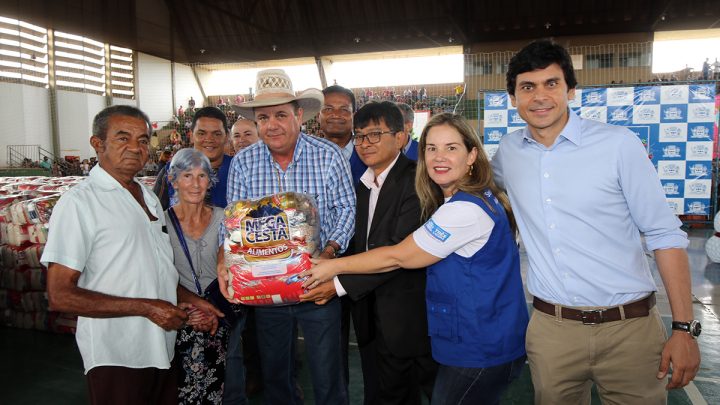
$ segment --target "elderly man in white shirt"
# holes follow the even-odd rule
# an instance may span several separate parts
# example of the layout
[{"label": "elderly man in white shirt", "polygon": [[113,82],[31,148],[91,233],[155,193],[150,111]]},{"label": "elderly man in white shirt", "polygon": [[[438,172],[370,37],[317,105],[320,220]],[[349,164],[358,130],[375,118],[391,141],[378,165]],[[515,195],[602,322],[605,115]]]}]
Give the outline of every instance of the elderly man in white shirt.
[{"label": "elderly man in white shirt", "polygon": [[[178,274],[174,267],[171,247],[160,202],[150,190],[133,178],[147,162],[150,125],[147,116],[137,108],[126,106],[111,106],[102,111],[94,118],[91,144],[99,156],[99,164],[93,168],[87,180],[67,192],[59,201],[51,217],[48,241],[41,260],[48,268],[48,294],[51,310],[79,315],[76,338],[83,360],[89,386],[90,400],[94,404],[177,404],[177,386],[171,366],[177,329],[189,320],[185,308],[191,308],[190,304],[177,305],[178,297],[205,311],[222,314],[201,298],[183,298],[192,295],[178,287]],[[216,329],[216,324],[197,327],[206,330]]]}]

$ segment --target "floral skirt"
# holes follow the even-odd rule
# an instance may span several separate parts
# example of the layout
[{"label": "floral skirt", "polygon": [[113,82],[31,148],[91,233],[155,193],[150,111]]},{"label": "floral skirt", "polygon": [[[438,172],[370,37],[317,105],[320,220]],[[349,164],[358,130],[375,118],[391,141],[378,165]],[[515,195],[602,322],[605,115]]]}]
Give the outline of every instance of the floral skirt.
[{"label": "floral skirt", "polygon": [[206,332],[196,332],[189,325],[178,331],[175,349],[179,366],[178,379],[179,405],[195,404],[218,404],[222,402],[225,371],[225,362],[229,331],[227,327],[220,325],[215,336],[213,336]]}]

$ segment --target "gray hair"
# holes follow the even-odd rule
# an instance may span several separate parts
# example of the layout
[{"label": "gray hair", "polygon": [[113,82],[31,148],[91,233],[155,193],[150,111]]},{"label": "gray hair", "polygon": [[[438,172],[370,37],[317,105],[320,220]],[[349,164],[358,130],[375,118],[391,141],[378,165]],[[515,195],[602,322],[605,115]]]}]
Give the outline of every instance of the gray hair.
[{"label": "gray hair", "polygon": [[406,123],[410,122],[414,122],[414,112],[411,106],[405,103],[402,103],[398,102],[396,104],[402,113],[404,122]]},{"label": "gray hair", "polygon": [[176,152],[169,165],[167,172],[168,179],[172,184],[182,173],[200,168],[207,174],[210,181],[210,187],[214,186],[217,182],[217,177],[212,170],[210,160],[201,152],[193,148],[185,148]]},{"label": "gray hair", "polygon": [[148,134],[149,137],[152,126],[147,115],[139,109],[133,106],[123,105],[115,105],[106,108],[101,111],[94,117],[92,127],[92,134],[100,139],[105,140],[109,126],[109,121],[111,117],[119,115],[120,116],[128,116],[142,120],[147,124]]}]

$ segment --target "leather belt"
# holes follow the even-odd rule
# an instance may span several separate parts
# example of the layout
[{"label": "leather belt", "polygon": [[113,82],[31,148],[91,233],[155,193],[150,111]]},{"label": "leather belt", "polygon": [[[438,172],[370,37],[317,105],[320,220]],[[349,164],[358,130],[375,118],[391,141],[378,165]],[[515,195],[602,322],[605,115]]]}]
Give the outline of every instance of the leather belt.
[{"label": "leather belt", "polygon": [[[654,292],[643,299],[623,305],[607,308],[602,308],[587,310],[581,310],[569,307],[560,306],[562,319],[581,321],[583,324],[592,325],[609,322],[617,321],[622,319],[620,308],[622,308],[626,319],[642,317],[648,316],[650,310],[656,303],[655,293]],[[555,316],[555,305],[534,297],[533,302],[533,307],[543,313]]]}]

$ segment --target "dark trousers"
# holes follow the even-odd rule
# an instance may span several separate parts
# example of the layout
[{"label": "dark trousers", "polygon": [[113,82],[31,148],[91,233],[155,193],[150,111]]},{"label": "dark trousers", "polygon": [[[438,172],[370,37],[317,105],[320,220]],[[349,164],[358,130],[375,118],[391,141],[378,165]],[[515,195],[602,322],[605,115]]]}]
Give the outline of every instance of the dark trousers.
[{"label": "dark trousers", "polygon": [[101,366],[92,368],[86,375],[88,386],[90,403],[94,405],[176,405],[178,401],[177,378],[176,366],[173,361],[173,365],[170,369],[144,368],[139,369],[115,366]]},{"label": "dark trousers", "polygon": [[498,405],[502,395],[512,381],[519,377],[524,366],[526,358],[524,355],[517,359],[497,366],[484,368],[469,368],[440,365],[436,380],[431,405]]},{"label": "dark trousers", "polygon": [[373,404],[380,405],[422,405],[422,394],[431,401],[433,392],[438,365],[433,359],[429,351],[424,355],[409,357],[400,357],[391,352],[386,343],[380,325],[376,325],[375,332],[375,338],[370,346],[373,350],[374,359],[373,366],[376,374],[374,378],[379,384],[377,397]]},{"label": "dark trousers", "polygon": [[304,403],[296,391],[294,370],[295,356],[296,326],[299,325],[303,332],[305,347],[308,358],[308,364],[312,378],[315,403],[319,405],[343,405],[348,403],[342,372],[342,355],[340,333],[340,300],[332,300],[325,305],[317,305],[313,303],[302,303],[293,305],[274,307],[257,307],[255,311],[258,341],[261,357],[261,365],[265,387],[264,396],[267,405],[287,405]]},{"label": "dark trousers", "polygon": [[225,378],[223,396],[223,403],[226,405],[243,405],[249,403],[245,391],[245,367],[243,363],[243,341],[242,337],[247,317],[242,315],[230,330],[226,357]]}]

